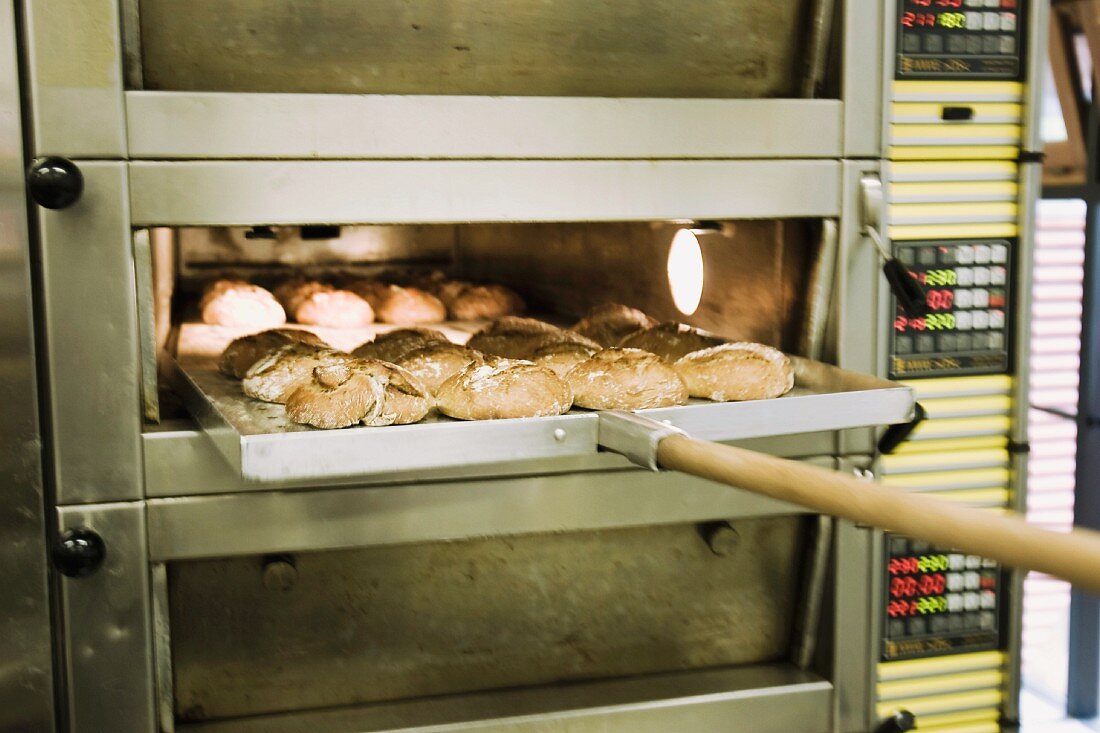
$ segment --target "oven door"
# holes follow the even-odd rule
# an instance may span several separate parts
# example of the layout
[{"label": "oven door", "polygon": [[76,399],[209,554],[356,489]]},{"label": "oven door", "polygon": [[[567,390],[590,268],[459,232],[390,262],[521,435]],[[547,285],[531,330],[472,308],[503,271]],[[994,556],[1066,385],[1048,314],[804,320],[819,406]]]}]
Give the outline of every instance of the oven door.
[{"label": "oven door", "polygon": [[[79,157],[127,157],[137,159],[296,158],[606,159],[827,158],[877,156],[880,146],[881,85],[874,60],[889,54],[881,45],[884,5],[876,0],[686,1],[656,9],[644,1],[599,5],[573,0],[548,3],[532,0],[484,4],[430,0],[372,3],[245,0],[190,2],[185,13],[171,0],[32,0],[28,4],[36,151]],[[57,37],[67,38],[67,54],[53,53]]]}]

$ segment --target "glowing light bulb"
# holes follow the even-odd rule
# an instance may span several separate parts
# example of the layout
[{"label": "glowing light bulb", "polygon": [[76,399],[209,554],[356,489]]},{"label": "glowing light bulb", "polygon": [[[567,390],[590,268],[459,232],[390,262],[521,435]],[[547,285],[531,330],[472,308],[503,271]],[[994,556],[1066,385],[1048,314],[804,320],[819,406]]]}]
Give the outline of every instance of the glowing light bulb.
[{"label": "glowing light bulb", "polygon": [[670,247],[667,263],[667,272],[670,290],[676,308],[685,315],[692,315],[697,309],[701,300],[704,278],[704,266],[700,244],[695,233],[689,229],[681,229],[675,234]]}]

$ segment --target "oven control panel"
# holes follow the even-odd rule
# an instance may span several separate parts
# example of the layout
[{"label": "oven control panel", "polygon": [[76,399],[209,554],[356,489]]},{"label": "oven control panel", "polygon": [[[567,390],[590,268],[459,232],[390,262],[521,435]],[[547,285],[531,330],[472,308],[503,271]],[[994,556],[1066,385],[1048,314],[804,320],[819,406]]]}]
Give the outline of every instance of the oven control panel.
[{"label": "oven control panel", "polygon": [[1006,372],[1010,369],[1011,312],[1014,242],[1008,239],[894,242],[895,256],[909,267],[926,292],[928,308],[925,316],[909,317],[894,303],[895,313],[890,346],[890,373],[893,378]]},{"label": "oven control panel", "polygon": [[1020,78],[1026,0],[898,0],[898,21],[896,79],[999,79],[1014,80]]},{"label": "oven control panel", "polygon": [[954,653],[991,650],[1000,647],[1000,618],[1003,581],[1000,567],[995,562],[975,556],[935,548],[926,543],[887,533],[885,537],[886,555],[885,589],[886,593],[883,635],[882,660],[889,661]]}]

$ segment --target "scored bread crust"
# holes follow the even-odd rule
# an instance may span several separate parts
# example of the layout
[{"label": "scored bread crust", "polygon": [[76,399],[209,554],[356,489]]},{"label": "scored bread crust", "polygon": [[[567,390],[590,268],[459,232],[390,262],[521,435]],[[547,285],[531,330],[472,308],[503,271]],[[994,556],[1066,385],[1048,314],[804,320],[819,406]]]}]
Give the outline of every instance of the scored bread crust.
[{"label": "scored bread crust", "polygon": [[571,330],[589,338],[606,348],[618,345],[622,339],[636,331],[656,326],[658,322],[640,310],[625,305],[612,303],[599,306],[589,311],[582,319],[572,326]]},{"label": "scored bread crust", "polygon": [[563,378],[573,368],[600,350],[585,344],[568,341],[545,344],[534,350],[531,358],[535,363],[550,369]]},{"label": "scored bread crust", "polygon": [[443,383],[470,363],[484,363],[486,357],[480,352],[465,346],[448,342],[435,342],[405,353],[395,362],[421,381],[429,393],[436,394]]},{"label": "scored bread crust", "polygon": [[267,402],[283,403],[300,384],[310,379],[314,368],[354,360],[350,355],[330,349],[321,349],[312,345],[293,342],[270,353],[254,364],[245,375],[242,381],[242,390],[247,396]]},{"label": "scored bread crust", "polygon": [[674,361],[692,352],[716,346],[724,343],[724,339],[706,334],[685,324],[680,324],[673,322],[665,322],[649,328],[639,330],[623,338],[618,345],[624,348],[636,348],[655,354],[669,361]]},{"label": "scored bread crust", "polygon": [[451,318],[455,320],[476,320],[498,318],[522,313],[526,306],[523,300],[515,291],[500,285],[472,285],[461,290],[446,303]]},{"label": "scored bread crust", "polygon": [[286,322],[286,314],[282,306],[268,290],[244,281],[222,279],[208,285],[200,302],[203,323],[229,327],[262,328],[272,328],[282,325]]},{"label": "scored bread crust", "polygon": [[414,350],[436,343],[450,343],[445,334],[435,329],[418,327],[400,329],[377,335],[374,339],[359,345],[352,353],[356,357],[367,358],[396,363],[406,354]]},{"label": "scored bread crust", "polygon": [[431,410],[434,405],[433,397],[416,377],[406,370],[394,364],[374,359],[359,359],[355,367],[384,384],[384,397],[379,411],[363,419],[363,424],[372,427],[410,424],[422,420]]},{"label": "scored bread crust", "polygon": [[342,362],[313,368],[310,379],[299,384],[286,400],[286,414],[293,422],[323,429],[337,429],[351,426],[365,420],[374,419],[382,410],[385,397],[386,382],[359,368],[353,362]]},{"label": "scored bread crust", "polygon": [[484,364],[471,363],[443,383],[437,394],[438,407],[444,414],[459,419],[474,420],[521,418],[559,415],[568,411],[572,403],[572,394],[566,382],[549,369],[527,362],[489,357]]},{"label": "scored bread crust", "polygon": [[733,342],[694,352],[676,361],[673,366],[687,384],[690,395],[717,401],[738,401],[777,398],[789,391],[794,386],[794,371],[790,359],[778,350],[762,344],[747,342]]},{"label": "scored bread crust", "polygon": [[599,344],[577,333],[565,330],[544,322],[529,318],[508,317],[497,320],[471,337],[467,345],[484,353],[504,358],[528,360],[533,359],[539,350],[554,344],[573,343],[588,347],[594,351],[599,350]]},{"label": "scored bread crust", "polygon": [[598,352],[572,369],[565,378],[573,392],[575,405],[591,409],[610,409],[633,410],[681,405],[687,402],[688,388],[674,369],[657,355],[641,350],[615,347]]},{"label": "scored bread crust", "polygon": [[315,334],[306,330],[285,328],[269,330],[237,338],[229,344],[220,356],[218,365],[219,371],[226,375],[240,380],[254,364],[277,349],[292,343],[302,343],[324,349],[330,347]]}]

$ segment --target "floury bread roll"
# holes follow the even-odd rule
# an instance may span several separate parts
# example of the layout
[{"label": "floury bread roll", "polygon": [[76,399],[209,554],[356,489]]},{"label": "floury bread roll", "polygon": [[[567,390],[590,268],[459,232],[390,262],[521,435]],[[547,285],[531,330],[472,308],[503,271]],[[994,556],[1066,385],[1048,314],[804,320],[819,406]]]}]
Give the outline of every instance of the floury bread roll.
[{"label": "floury bread roll", "polygon": [[265,289],[247,282],[238,280],[218,280],[207,286],[200,303],[203,323],[214,325],[255,329],[281,327],[286,321],[286,314],[283,308],[271,293]]},{"label": "floury bread roll", "polygon": [[286,400],[286,414],[293,422],[323,429],[337,429],[347,427],[365,420],[374,420],[381,413],[385,396],[386,382],[359,368],[353,362],[341,362],[315,367],[309,378],[298,385]]},{"label": "floury bread roll", "polygon": [[328,348],[328,344],[310,331],[286,328],[265,331],[235,339],[223,352],[219,360],[219,369],[222,373],[240,380],[254,364],[266,356],[280,348],[293,343],[301,343],[323,349]]},{"label": "floury bread roll", "polygon": [[446,342],[435,342],[405,353],[395,363],[404,368],[421,381],[430,393],[436,394],[443,383],[471,363],[485,363],[485,356],[476,350],[457,344]]},{"label": "floury bread roll", "polygon": [[535,350],[532,357],[535,363],[550,369],[560,376],[563,377],[576,366],[590,357],[599,350],[581,343],[565,342],[558,342],[545,345]]},{"label": "floury bread roll", "polygon": [[515,291],[500,285],[472,285],[458,289],[457,293],[452,294],[452,290],[445,287],[441,290],[441,299],[446,304],[450,317],[455,320],[475,320],[499,318],[519,314],[525,310],[525,303]]},{"label": "floury bread roll", "polygon": [[654,354],[636,349],[612,348],[597,353],[571,370],[565,378],[573,392],[575,405],[585,408],[607,410],[613,409],[632,410],[683,405],[688,399],[687,387],[672,366]]},{"label": "floury bread roll", "polygon": [[376,359],[387,362],[396,363],[407,353],[434,343],[450,343],[445,334],[437,330],[424,328],[399,329],[378,335],[372,340],[359,345],[352,353],[355,357]]},{"label": "floury bread roll", "polygon": [[673,367],[686,383],[691,396],[718,401],[735,401],[768,399],[778,397],[788,392],[794,385],[794,372],[790,359],[783,353],[769,346],[747,342],[734,342],[690,353],[674,363]]},{"label": "floury bread roll", "polygon": [[650,352],[670,361],[675,361],[692,352],[716,346],[725,343],[723,339],[708,335],[687,325],[669,322],[637,331],[625,337],[618,345],[624,348],[635,348]]},{"label": "floury bread roll", "polygon": [[606,347],[617,346],[625,337],[638,330],[651,328],[657,325],[657,321],[639,310],[620,304],[606,304],[592,310],[570,329]]},{"label": "floury bread roll", "polygon": [[338,351],[322,349],[306,344],[294,343],[282,347],[264,357],[250,368],[242,380],[242,389],[247,396],[267,402],[284,403],[300,384],[310,379],[314,369],[322,366],[355,361],[350,355]]},{"label": "floury bread roll", "polygon": [[506,317],[497,320],[471,337],[467,345],[484,353],[511,359],[533,359],[537,351],[553,344],[572,343],[590,348],[594,351],[600,348],[598,344],[583,336],[534,319],[515,317]]},{"label": "floury bread roll", "polygon": [[285,283],[275,290],[275,294],[286,310],[299,323],[318,326],[341,328],[354,328],[368,325],[374,321],[374,311],[368,302],[358,295],[348,290],[339,290],[329,285],[314,281],[295,280]]},{"label": "floury bread roll", "polygon": [[428,292],[419,288],[394,285],[371,280],[360,280],[350,284],[348,288],[362,297],[372,306],[377,320],[384,323],[400,324],[437,323],[447,319],[447,308],[440,299]]},{"label": "floury bread roll", "polygon": [[568,384],[549,369],[527,362],[495,358],[489,358],[485,364],[471,363],[443,383],[437,394],[437,405],[441,412],[455,418],[469,420],[520,418],[560,415],[568,411],[572,403],[572,396]]}]

